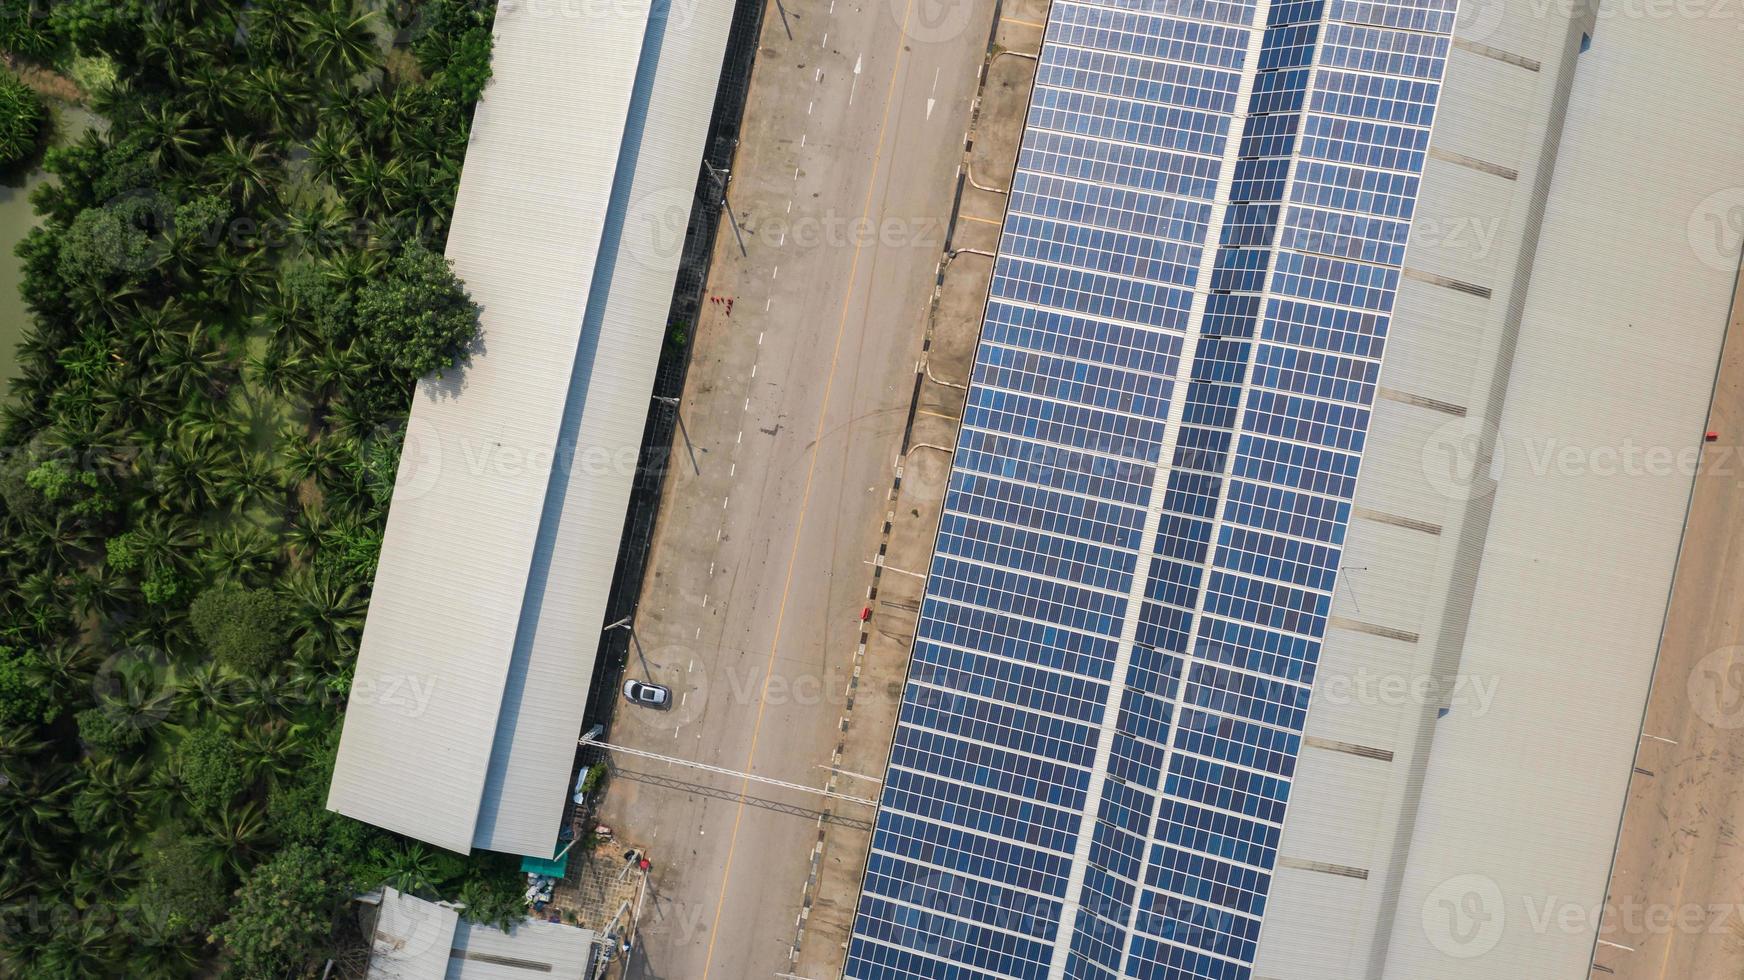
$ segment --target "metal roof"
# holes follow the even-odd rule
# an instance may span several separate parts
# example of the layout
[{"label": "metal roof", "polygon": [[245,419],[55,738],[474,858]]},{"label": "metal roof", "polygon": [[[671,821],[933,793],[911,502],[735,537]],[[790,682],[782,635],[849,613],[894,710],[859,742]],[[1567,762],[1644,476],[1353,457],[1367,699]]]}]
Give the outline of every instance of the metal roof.
[{"label": "metal roof", "polygon": [[655,0],[644,42],[598,264],[591,285],[570,401],[559,433],[559,456],[571,462],[566,480],[553,479],[497,735],[474,847],[550,857],[598,645],[666,323],[733,9],[726,3],[697,5],[684,20],[673,15],[669,0]]},{"label": "metal roof", "polygon": [[[638,220],[638,206],[664,208],[685,227],[725,42],[728,12],[702,11],[682,22],[667,15],[667,1],[630,0],[583,10],[504,2],[497,12],[493,79],[477,109],[447,252],[484,314],[480,347],[463,369],[421,382],[414,402],[328,805],[340,813],[453,850],[489,849],[549,857],[555,844],[679,257],[659,236],[668,225]],[[635,193],[650,182],[680,188],[645,204]]]},{"label": "metal roof", "polygon": [[[1700,82],[1736,63],[1736,48],[1698,19],[1605,18],[1597,26],[1511,4],[1490,4],[1452,56],[1407,265],[1422,275],[1402,287],[1382,385],[1403,396],[1378,402],[1345,560],[1356,568],[1340,593],[1305,734],[1311,741],[1299,768],[1254,973],[1303,980],[1434,976],[1440,979],[1584,976],[1588,966],[1692,482],[1681,468],[1648,473],[1606,463],[1630,446],[1671,452],[1699,444],[1739,257],[1701,254],[1690,237],[1708,196],[1735,184],[1744,149],[1737,95]],[[1384,696],[1376,683],[1385,676],[1434,680],[1426,695]],[[1484,298],[1447,284],[1482,285]]]},{"label": "metal roof", "polygon": [[446,974],[459,920],[459,913],[451,907],[423,900],[388,887],[382,889],[372,940],[368,976],[369,980],[439,980]]},{"label": "metal roof", "polygon": [[447,980],[583,980],[592,958],[594,932],[576,927],[531,920],[522,921],[507,931],[463,920],[456,931],[454,947],[446,975]]},{"label": "metal roof", "polygon": [[454,908],[407,895],[390,887],[383,889],[377,915],[368,972],[368,980],[531,980],[534,976],[559,980],[582,980],[591,960],[594,933],[590,930],[553,923],[525,920],[506,931],[463,920]]}]

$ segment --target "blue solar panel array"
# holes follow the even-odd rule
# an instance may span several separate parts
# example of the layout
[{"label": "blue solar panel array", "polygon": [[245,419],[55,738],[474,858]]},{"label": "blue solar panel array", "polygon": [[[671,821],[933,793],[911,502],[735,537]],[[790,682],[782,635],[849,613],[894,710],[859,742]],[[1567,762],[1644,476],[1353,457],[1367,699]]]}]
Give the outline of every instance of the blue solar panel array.
[{"label": "blue solar panel array", "polygon": [[1255,953],[1451,32],[1455,0],[1054,0],[1048,24],[846,968],[852,980],[1043,978],[1249,979]]}]

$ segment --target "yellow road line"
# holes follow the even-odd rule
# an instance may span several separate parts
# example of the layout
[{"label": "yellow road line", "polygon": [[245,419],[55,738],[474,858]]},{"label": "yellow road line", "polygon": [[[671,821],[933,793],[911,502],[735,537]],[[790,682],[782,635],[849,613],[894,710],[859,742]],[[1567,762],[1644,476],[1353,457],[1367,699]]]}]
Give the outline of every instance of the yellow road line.
[{"label": "yellow road line", "polygon": [[959,217],[964,219],[993,225],[998,226],[1002,225],[1002,222],[995,220],[971,215],[964,213],[960,213]]},{"label": "yellow road line", "polygon": [[[748,775],[752,770],[768,700],[768,693],[804,525],[805,514],[809,503],[840,354],[864,240],[857,240],[855,246],[834,345],[830,369],[820,409],[820,417],[814,439],[781,597],[750,747],[744,770]],[[708,979],[736,849],[737,837],[746,806],[745,799],[750,780],[746,777],[742,782],[716,909],[705,954],[703,980]],[[862,221],[869,217],[877,182],[894,90],[901,74],[906,46],[900,46],[898,51],[876,140],[874,161],[862,209]],[[907,0],[900,35],[906,38],[914,0]]]},{"label": "yellow road line", "polygon": [[1045,24],[1011,17],[1006,17],[1002,19],[1004,23],[1009,23],[1032,27],[1045,30]]}]

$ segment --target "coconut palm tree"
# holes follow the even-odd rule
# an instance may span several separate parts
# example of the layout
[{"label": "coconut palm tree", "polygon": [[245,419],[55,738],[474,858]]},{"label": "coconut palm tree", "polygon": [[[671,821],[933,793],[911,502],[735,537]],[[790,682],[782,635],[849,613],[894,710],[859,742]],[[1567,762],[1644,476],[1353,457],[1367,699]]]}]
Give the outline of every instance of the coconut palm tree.
[{"label": "coconut palm tree", "polygon": [[330,184],[337,184],[350,161],[362,153],[362,146],[355,128],[347,119],[331,117],[321,123],[314,138],[307,146],[312,173],[318,180]]},{"label": "coconut palm tree", "polygon": [[126,975],[137,980],[178,980],[198,973],[201,960],[202,943],[199,937],[190,937],[185,930],[174,927],[161,916],[142,915],[131,921],[128,928],[128,944],[131,951],[126,964]]},{"label": "coconut palm tree", "polygon": [[225,134],[217,150],[206,157],[208,175],[230,199],[245,209],[269,202],[276,195],[277,179],[277,164],[267,146],[252,139]]},{"label": "coconut palm tree", "polygon": [[298,18],[301,34],[301,47],[316,75],[330,78],[348,78],[380,65],[381,59],[373,31],[373,17],[369,11],[355,11],[350,0],[329,0],[324,7],[301,13]]},{"label": "coconut palm tree", "polygon": [[169,104],[161,102],[144,110],[135,125],[135,131],[141,134],[149,149],[147,157],[154,170],[165,170],[172,166],[186,165],[198,159],[205,140],[209,138],[211,130],[197,124],[192,113]]},{"label": "coconut palm tree", "polygon": [[277,555],[273,540],[259,528],[251,524],[230,524],[215,534],[203,554],[206,571],[219,581],[232,581],[250,585],[259,583],[276,565]]},{"label": "coconut palm tree", "polygon": [[297,649],[328,655],[348,656],[356,652],[357,635],[361,629],[367,603],[354,588],[343,588],[335,585],[325,576],[305,567],[288,577],[284,589],[293,602],[296,625],[294,632]]},{"label": "coconut palm tree", "polygon": [[262,846],[270,839],[270,827],[259,806],[251,801],[239,806],[222,808],[202,818],[202,829],[206,839],[233,872],[241,876],[256,862]]},{"label": "coconut palm tree", "polygon": [[242,684],[239,677],[229,668],[212,662],[201,662],[178,673],[172,693],[172,703],[179,718],[187,722],[209,714],[222,718],[234,717],[241,710]]}]

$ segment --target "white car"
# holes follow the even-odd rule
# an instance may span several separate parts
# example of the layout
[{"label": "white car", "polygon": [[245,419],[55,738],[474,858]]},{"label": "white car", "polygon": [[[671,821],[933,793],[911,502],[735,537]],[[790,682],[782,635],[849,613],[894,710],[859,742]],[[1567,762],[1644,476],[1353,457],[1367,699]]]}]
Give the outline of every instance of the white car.
[{"label": "white car", "polygon": [[670,703],[670,690],[663,686],[631,679],[626,681],[623,687],[623,693],[627,700],[640,705],[658,708],[666,708]]}]

